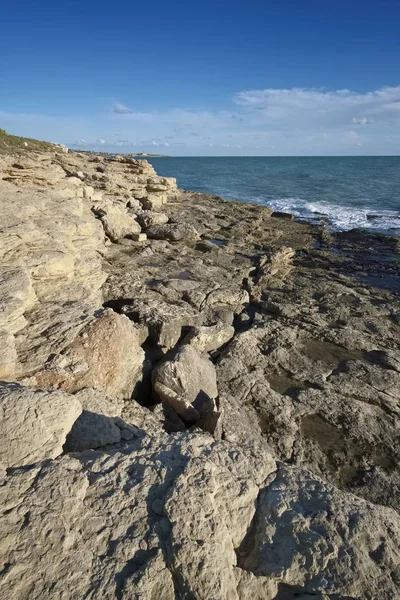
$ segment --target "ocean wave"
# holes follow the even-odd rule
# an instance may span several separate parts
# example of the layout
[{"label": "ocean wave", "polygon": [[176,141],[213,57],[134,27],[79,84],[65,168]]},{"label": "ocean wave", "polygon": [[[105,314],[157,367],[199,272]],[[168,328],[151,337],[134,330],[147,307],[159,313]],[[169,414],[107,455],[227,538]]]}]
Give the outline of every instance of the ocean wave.
[{"label": "ocean wave", "polygon": [[400,211],[384,210],[375,210],[371,208],[364,208],[336,205],[322,201],[315,201],[311,202],[300,198],[293,197],[270,200],[266,200],[261,198],[253,199],[260,204],[266,204],[276,211],[288,212],[307,220],[314,220],[317,218],[327,218],[336,229],[344,231],[356,228],[361,228],[392,233],[397,235],[400,230]]}]

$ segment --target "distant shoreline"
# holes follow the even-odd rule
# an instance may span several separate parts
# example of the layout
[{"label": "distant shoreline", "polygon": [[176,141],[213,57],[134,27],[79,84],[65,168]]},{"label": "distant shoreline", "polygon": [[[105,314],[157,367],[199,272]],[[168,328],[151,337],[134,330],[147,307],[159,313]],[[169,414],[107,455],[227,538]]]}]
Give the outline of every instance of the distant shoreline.
[{"label": "distant shoreline", "polygon": [[105,156],[115,156],[119,155],[132,158],[145,158],[143,159],[152,158],[168,158],[168,156],[161,154],[139,153],[130,153],[108,152],[103,152],[97,151],[85,150],[70,148],[70,151],[77,153],[86,154],[100,155]]}]

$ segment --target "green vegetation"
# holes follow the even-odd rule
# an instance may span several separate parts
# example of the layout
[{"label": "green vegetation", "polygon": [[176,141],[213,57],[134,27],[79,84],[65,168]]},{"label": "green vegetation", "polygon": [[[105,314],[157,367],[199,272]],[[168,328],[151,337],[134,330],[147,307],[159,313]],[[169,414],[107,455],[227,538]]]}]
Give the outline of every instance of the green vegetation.
[{"label": "green vegetation", "polygon": [[0,129],[0,154],[20,153],[28,151],[39,152],[48,151],[54,148],[54,144],[47,142],[37,140],[8,134],[4,129]]}]

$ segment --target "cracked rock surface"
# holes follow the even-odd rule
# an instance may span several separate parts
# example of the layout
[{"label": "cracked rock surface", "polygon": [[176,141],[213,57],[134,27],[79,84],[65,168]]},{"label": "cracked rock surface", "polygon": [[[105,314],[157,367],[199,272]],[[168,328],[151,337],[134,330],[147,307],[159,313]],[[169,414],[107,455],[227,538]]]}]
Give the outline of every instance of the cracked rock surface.
[{"label": "cracked rock surface", "polygon": [[158,177],[149,163],[124,156],[107,157],[71,152],[1,157],[0,170],[0,596],[11,600],[395,600],[400,597],[400,475],[398,451],[400,426],[400,284],[398,239],[359,232],[333,233],[324,226],[300,223],[261,206],[225,201],[219,197],[178,190],[174,178]]}]

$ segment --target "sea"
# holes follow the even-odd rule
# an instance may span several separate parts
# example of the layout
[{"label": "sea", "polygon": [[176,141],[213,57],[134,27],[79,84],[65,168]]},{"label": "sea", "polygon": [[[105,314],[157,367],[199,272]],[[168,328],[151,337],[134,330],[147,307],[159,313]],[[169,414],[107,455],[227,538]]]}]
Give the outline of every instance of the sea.
[{"label": "sea", "polygon": [[289,212],[302,219],[312,221],[326,221],[331,228],[343,231],[358,228],[381,232],[400,237],[400,156],[388,157],[173,157],[149,158],[159,175],[176,177],[179,188],[218,195],[230,200],[266,205],[277,211]]}]

